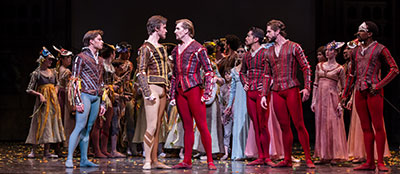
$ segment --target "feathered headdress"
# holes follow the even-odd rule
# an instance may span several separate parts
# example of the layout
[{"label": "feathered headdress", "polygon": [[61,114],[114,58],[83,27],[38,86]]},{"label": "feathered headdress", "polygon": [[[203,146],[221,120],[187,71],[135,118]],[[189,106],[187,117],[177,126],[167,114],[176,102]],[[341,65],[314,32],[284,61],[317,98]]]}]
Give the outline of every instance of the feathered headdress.
[{"label": "feathered headdress", "polygon": [[358,40],[358,38],[357,38],[351,41],[347,42],[347,46],[352,49],[361,44],[360,43]]},{"label": "feathered headdress", "polygon": [[120,53],[124,53],[129,51],[132,47],[130,44],[124,42],[117,44],[115,47],[117,52]]},{"label": "feathered headdress", "polygon": [[39,57],[36,61],[37,62],[40,64],[44,62],[45,58],[48,57],[54,59],[55,59],[55,58],[47,48],[43,46],[42,49],[39,54],[40,54]]}]

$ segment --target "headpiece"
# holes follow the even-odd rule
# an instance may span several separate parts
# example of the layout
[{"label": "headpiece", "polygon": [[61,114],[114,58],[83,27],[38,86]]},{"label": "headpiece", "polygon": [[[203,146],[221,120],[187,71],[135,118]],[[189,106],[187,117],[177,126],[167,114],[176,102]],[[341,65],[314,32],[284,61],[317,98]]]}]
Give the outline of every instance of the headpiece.
[{"label": "headpiece", "polygon": [[106,45],[112,49],[112,50],[116,50],[116,49],[113,45],[106,43],[104,43],[102,44]]},{"label": "headpiece", "polygon": [[336,49],[338,49],[342,47],[345,43],[343,42],[339,42],[333,41],[329,43],[326,45],[326,48],[331,50]]},{"label": "headpiece", "polygon": [[212,41],[207,41],[205,42],[204,42],[203,46],[208,46],[208,45],[212,46],[216,46],[216,43]]},{"label": "headpiece", "polygon": [[73,56],[73,53],[72,52],[67,50],[63,48],[59,49],[53,45],[53,47],[58,53],[59,51],[59,55],[65,57],[69,56]]},{"label": "headpiece", "polygon": [[115,46],[117,52],[120,53],[124,53],[128,52],[131,48],[131,45],[127,43],[120,43]]},{"label": "headpiece", "polygon": [[55,58],[47,48],[43,46],[42,49],[39,54],[40,54],[38,60],[37,58],[36,62],[40,63],[40,64],[44,62],[45,58],[48,57],[54,59],[55,59]]}]

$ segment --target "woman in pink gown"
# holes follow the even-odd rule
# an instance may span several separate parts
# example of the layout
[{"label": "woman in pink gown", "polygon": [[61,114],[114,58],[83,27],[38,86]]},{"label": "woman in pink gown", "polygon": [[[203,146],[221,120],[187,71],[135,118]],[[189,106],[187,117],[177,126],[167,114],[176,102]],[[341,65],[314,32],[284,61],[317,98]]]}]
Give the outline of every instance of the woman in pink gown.
[{"label": "woman in pink gown", "polygon": [[245,156],[248,158],[257,158],[258,156],[258,152],[256,143],[255,138],[255,134],[253,125],[251,120],[249,120],[248,138],[247,139],[245,150]]},{"label": "woman in pink gown", "polygon": [[345,80],[345,72],[343,67],[335,61],[338,54],[339,50],[344,44],[343,42],[337,42],[333,41],[328,43],[326,51],[327,62],[318,63],[315,72],[315,77],[312,103],[311,108],[313,112],[315,112],[316,135],[315,150],[314,156],[320,159],[319,163],[325,163],[343,161],[348,159],[346,136],[344,124],[342,108],[339,104],[339,95],[340,91],[339,86],[344,86]]},{"label": "woman in pink gown", "polygon": [[[270,140],[269,153],[272,160],[276,160],[283,159],[284,155],[283,143],[282,134],[281,128],[276,116],[275,112],[273,108],[273,98],[271,94],[270,104],[268,105],[270,113],[269,114],[270,116],[268,122],[268,127],[270,134]],[[296,162],[297,160],[292,157],[293,161]]]}]

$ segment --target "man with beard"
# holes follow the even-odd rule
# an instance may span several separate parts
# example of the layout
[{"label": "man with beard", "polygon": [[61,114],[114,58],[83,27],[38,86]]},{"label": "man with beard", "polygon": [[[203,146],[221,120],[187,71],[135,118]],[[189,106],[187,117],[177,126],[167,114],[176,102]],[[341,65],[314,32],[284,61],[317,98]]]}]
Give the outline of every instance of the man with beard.
[{"label": "man with beard", "polygon": [[[377,164],[379,171],[388,171],[388,168],[384,166],[383,157],[386,137],[386,133],[384,128],[383,111],[383,87],[387,85],[399,72],[397,64],[386,47],[374,40],[378,33],[378,27],[373,21],[366,21],[361,24],[358,29],[357,35],[358,41],[362,43],[354,48],[350,58],[351,64],[344,91],[342,103],[343,103],[347,97],[351,95],[354,87],[356,88],[354,98],[355,96],[355,105],[360,119],[364,137],[364,143],[367,155],[367,162],[353,169],[355,170],[375,170],[374,151],[374,140],[376,140],[376,146],[378,158]],[[390,69],[389,73],[382,79],[380,78],[381,70],[381,66],[384,62],[389,65]],[[372,124],[375,130],[375,136],[373,131]]]},{"label": "man with beard", "polygon": [[169,169],[170,167],[158,161],[157,157],[157,153],[159,140],[160,128],[166,104],[166,86],[168,85],[167,68],[167,51],[165,47],[159,43],[159,39],[165,39],[167,31],[166,28],[167,19],[161,16],[156,15],[148,19],[147,26],[147,30],[149,35],[148,39],[144,41],[143,45],[139,49],[138,81],[143,93],[147,126],[144,138],[145,161],[143,169],[159,168],[164,169]]},{"label": "man with beard", "polygon": [[[275,44],[267,49],[267,53],[266,66],[272,71],[266,71],[264,81],[261,105],[265,108],[267,108],[267,97],[272,90],[273,106],[282,131],[284,150],[284,160],[278,163],[276,167],[292,167],[291,153],[292,151],[293,137],[290,122],[291,117],[297,130],[300,143],[302,146],[305,154],[306,164],[308,168],[315,168],[310,155],[309,135],[305,127],[303,117],[302,104],[300,98],[300,94],[303,93],[302,101],[304,102],[309,99],[311,80],[311,69],[302,49],[299,44],[286,39],[285,25],[282,21],[276,20],[272,20],[267,23],[267,39]],[[300,83],[296,77],[297,71],[297,64],[299,64],[303,73],[304,81],[305,85],[303,90],[299,90]],[[268,88],[271,83],[271,80],[273,80],[272,88]]]},{"label": "man with beard", "polygon": [[261,100],[261,93],[263,88],[263,84],[264,72],[270,69],[265,69],[266,65],[264,60],[266,59],[266,49],[261,46],[264,35],[263,29],[252,27],[248,32],[245,39],[245,43],[250,49],[250,51],[246,53],[242,61],[242,66],[239,74],[242,83],[246,92],[247,98],[247,107],[248,113],[253,123],[256,143],[258,151],[258,159],[252,162],[247,164],[249,166],[266,164],[270,166],[276,166],[271,160],[269,156],[269,149],[270,137],[268,129],[268,122],[269,112],[267,108],[262,108],[260,104]]},{"label": "man with beard", "polygon": [[[172,51],[174,67],[171,83],[171,91],[170,89],[171,102],[174,106],[175,102],[183,122],[184,130],[184,143],[185,153],[183,162],[182,162],[172,167],[175,169],[192,169],[192,162],[191,158],[194,141],[193,118],[195,119],[197,128],[200,132],[202,142],[207,155],[208,170],[216,170],[216,167],[213,162],[211,147],[211,136],[207,126],[205,102],[209,100],[212,92],[212,81],[214,74],[212,67],[205,48],[199,43],[193,39],[194,35],[194,27],[192,22],[187,19],[177,20],[175,29],[176,39],[182,42]],[[204,72],[204,80],[205,87],[204,91],[199,87],[204,83],[200,74],[201,67]]]}]

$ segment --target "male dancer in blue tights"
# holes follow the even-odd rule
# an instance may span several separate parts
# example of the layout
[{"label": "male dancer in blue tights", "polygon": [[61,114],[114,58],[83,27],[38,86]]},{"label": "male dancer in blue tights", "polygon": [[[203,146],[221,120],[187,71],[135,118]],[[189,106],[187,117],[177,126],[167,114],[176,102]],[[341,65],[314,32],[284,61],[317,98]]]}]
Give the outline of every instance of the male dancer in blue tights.
[{"label": "male dancer in blue tights", "polygon": [[[68,168],[73,168],[73,154],[76,147],[79,143],[81,156],[80,165],[82,167],[98,167],[98,165],[93,163],[88,160],[87,155],[90,131],[98,115],[104,115],[105,111],[105,106],[103,102],[100,107],[101,100],[101,96],[103,93],[103,80],[102,76],[103,72],[103,59],[98,56],[98,52],[103,46],[103,41],[102,39],[103,31],[99,30],[91,30],[84,35],[83,40],[84,47],[81,53],[77,55],[73,64],[73,81],[74,79],[73,93],[76,109],[76,122],[75,127],[70,136],[69,143],[67,160],[65,164]],[[100,108],[100,114],[98,113]]]}]

